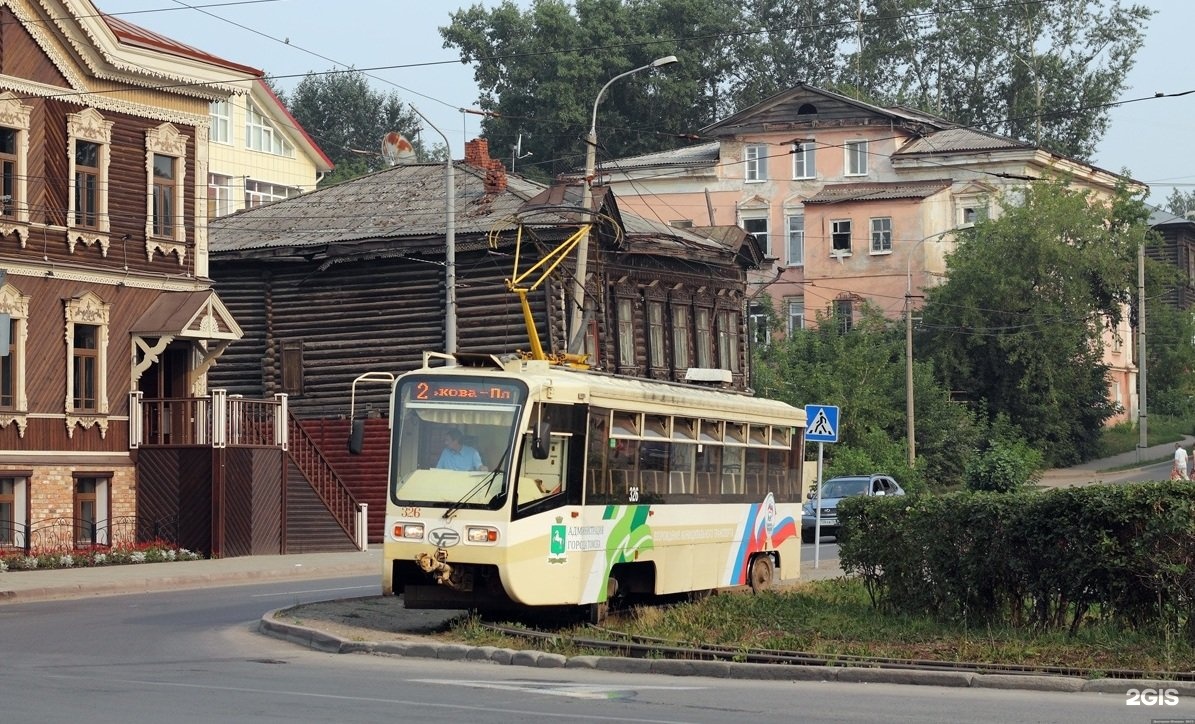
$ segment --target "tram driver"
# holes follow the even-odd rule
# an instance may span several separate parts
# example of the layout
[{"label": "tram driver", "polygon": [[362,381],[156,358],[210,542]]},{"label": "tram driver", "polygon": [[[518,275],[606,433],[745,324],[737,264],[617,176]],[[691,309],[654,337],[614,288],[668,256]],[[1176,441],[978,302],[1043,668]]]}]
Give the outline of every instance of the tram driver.
[{"label": "tram driver", "polygon": [[463,436],[460,430],[455,428],[449,428],[444,435],[444,448],[435,468],[463,471],[482,471],[486,470],[479,453],[474,447],[464,444]]}]

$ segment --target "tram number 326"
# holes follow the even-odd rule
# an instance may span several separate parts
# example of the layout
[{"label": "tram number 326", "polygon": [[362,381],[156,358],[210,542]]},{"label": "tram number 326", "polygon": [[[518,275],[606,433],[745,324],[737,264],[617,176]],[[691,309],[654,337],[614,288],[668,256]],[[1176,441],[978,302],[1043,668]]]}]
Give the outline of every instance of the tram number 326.
[{"label": "tram number 326", "polygon": [[628,489],[628,500],[633,503],[638,502],[639,498],[639,486],[630,486]]}]

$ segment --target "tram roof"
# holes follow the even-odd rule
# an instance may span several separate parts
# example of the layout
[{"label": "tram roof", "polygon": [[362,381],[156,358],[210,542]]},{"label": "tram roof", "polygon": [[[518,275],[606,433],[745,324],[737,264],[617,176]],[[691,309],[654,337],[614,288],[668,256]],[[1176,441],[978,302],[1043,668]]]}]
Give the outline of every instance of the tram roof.
[{"label": "tram roof", "polygon": [[423,368],[420,372],[490,376],[497,374],[522,379],[534,392],[549,387],[554,388],[553,399],[563,402],[578,402],[639,412],[725,419],[739,422],[767,424],[800,425],[805,423],[805,410],[780,401],[756,397],[743,392],[724,390],[690,384],[636,378],[551,365],[545,362],[523,360],[495,361],[503,367],[451,367]]}]

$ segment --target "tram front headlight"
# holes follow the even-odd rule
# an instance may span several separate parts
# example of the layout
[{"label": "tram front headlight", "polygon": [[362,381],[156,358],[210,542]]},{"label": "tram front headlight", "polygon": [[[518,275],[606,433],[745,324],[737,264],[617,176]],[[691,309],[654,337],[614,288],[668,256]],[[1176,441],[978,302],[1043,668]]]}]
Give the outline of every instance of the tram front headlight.
[{"label": "tram front headlight", "polygon": [[412,523],[398,522],[393,525],[392,534],[395,539],[422,539],[424,536],[424,525],[421,523]]},{"label": "tram front headlight", "polygon": [[472,526],[468,526],[466,530],[467,540],[471,543],[495,543],[498,539],[498,533],[497,529],[490,527]]}]

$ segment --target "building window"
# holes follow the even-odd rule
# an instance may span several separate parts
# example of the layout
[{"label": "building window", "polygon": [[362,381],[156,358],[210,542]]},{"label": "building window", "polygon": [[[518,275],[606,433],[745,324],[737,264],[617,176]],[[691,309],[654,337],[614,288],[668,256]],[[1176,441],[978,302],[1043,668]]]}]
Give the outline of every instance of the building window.
[{"label": "building window", "polygon": [[28,332],[29,298],[23,295],[11,284],[0,285],[0,313],[8,315],[5,339],[0,339],[0,343],[7,346],[8,355],[0,358],[0,423],[0,427],[16,422],[23,437],[26,425],[28,405],[26,395],[26,350]]},{"label": "building window", "polygon": [[832,251],[837,251],[851,253],[851,220],[836,220],[831,222],[831,227]]},{"label": "building window", "polygon": [[208,174],[208,220],[230,214],[233,210],[232,199],[232,177],[218,174]]},{"label": "building window", "polygon": [[987,220],[989,217],[988,207],[985,203],[981,205],[969,205],[961,208],[960,221],[962,224],[971,225]]},{"label": "building window", "polygon": [[690,365],[689,336],[690,336],[688,306],[679,305],[672,308],[674,369],[679,370],[687,369]]},{"label": "building window", "polygon": [[745,180],[748,182],[761,182],[767,180],[767,146],[763,145],[747,145],[744,152],[745,168]]},{"label": "building window", "polygon": [[764,305],[752,301],[749,306],[749,331],[751,335],[750,339],[755,346],[767,346],[770,342],[770,316]]},{"label": "building window", "polygon": [[304,383],[304,358],[303,354],[304,348],[302,340],[287,340],[282,342],[281,353],[281,383],[282,391],[289,395],[303,395]]},{"label": "building window", "polygon": [[793,179],[797,180],[804,179],[812,179],[816,177],[814,149],[814,145],[811,141],[801,143],[793,144]]},{"label": "building window", "polygon": [[85,428],[98,424],[102,435],[106,435],[108,406],[106,387],[107,372],[106,368],[110,312],[109,307],[93,292],[88,291],[77,297],[66,300],[65,308],[67,351],[66,363],[68,368],[66,398],[66,422],[69,436],[73,436],[75,425],[81,425]]},{"label": "building window", "polygon": [[[6,91],[0,94],[0,148],[0,215],[5,221],[26,223],[30,220],[27,200],[27,174],[26,167],[28,152],[31,109],[22,104],[13,93]],[[27,232],[24,228],[2,227],[3,233],[16,233],[24,243],[27,239]]]},{"label": "building window", "polygon": [[892,221],[890,217],[871,218],[871,253],[876,254],[891,253],[892,249]]},{"label": "building window", "polygon": [[74,226],[92,229],[98,228],[99,206],[99,166],[100,144],[88,141],[77,141],[75,145],[75,168],[74,181],[75,193]]},{"label": "building window", "polygon": [[787,216],[787,265],[803,266],[805,228],[803,214],[796,214]]},{"label": "building window", "polygon": [[845,175],[851,176],[866,175],[868,172],[868,143],[865,139],[858,141],[850,141],[845,144],[846,162],[846,171]]},{"label": "building window", "polygon": [[291,187],[251,180],[245,180],[245,208],[255,208],[259,206],[299,195],[302,191]]},{"label": "building window", "polygon": [[210,141],[223,144],[231,144],[231,125],[232,121],[231,110],[231,105],[227,100],[222,101],[215,101],[210,104]]},{"label": "building window", "polygon": [[626,370],[633,368],[636,364],[635,355],[635,343],[633,309],[633,300],[621,297],[617,302],[616,310],[617,316],[618,340],[618,362],[621,370]]},{"label": "building window", "polygon": [[98,517],[97,494],[97,478],[80,478],[75,481],[74,504],[75,534],[75,544],[92,545],[98,543],[97,529]]},{"label": "building window", "polygon": [[98,326],[83,324],[75,324],[73,331],[73,361],[72,365],[73,385],[73,395],[72,410],[94,412],[97,408],[98,372]]},{"label": "building window", "polygon": [[795,331],[804,329],[805,313],[805,307],[803,299],[798,300],[789,300],[787,303],[787,331],[790,335]]},{"label": "building window", "polygon": [[850,332],[853,328],[854,305],[852,300],[848,299],[835,300],[835,316],[839,326],[840,331],[845,334]]},{"label": "building window", "polygon": [[165,155],[153,154],[152,232],[154,236],[171,238],[175,237],[176,215],[175,199],[176,195],[176,176],[175,167],[177,159]]},{"label": "building window", "polygon": [[712,310],[708,308],[697,308],[696,313],[696,365],[701,368],[710,368],[712,364],[713,341],[711,320],[712,316]]},{"label": "building window", "polygon": [[768,220],[765,216],[761,218],[751,218],[743,219],[743,228],[755,238],[766,257],[771,255],[769,244]]},{"label": "building window", "polygon": [[666,361],[664,346],[665,335],[664,324],[664,303],[657,301],[652,301],[648,303],[649,315],[649,325],[650,363],[653,368],[661,368],[665,366]]},{"label": "building window", "polygon": [[12,547],[17,537],[16,532],[16,505],[15,500],[16,478],[0,478],[0,546]]},{"label": "building window", "polygon": [[183,135],[169,122],[146,131],[147,193],[146,244],[150,261],[155,251],[166,255],[174,253],[180,266],[184,264],[186,251],[185,195],[186,159],[189,137]]},{"label": "building window", "polygon": [[108,213],[108,173],[113,122],[105,120],[97,110],[91,108],[67,116],[69,177],[71,186],[68,195],[67,225],[75,232],[68,235],[68,243],[73,250],[74,244],[80,242],[87,244],[96,243],[107,253],[110,224]]},{"label": "building window", "polygon": [[739,372],[740,320],[740,313],[732,310],[721,310],[718,314],[718,350],[719,366],[732,372]]},{"label": "building window", "polygon": [[294,157],[295,149],[253,104],[249,103],[247,107],[246,132],[246,147],[252,150],[288,157]]}]

